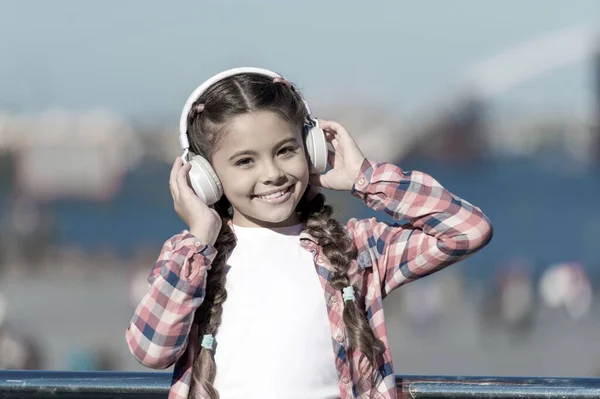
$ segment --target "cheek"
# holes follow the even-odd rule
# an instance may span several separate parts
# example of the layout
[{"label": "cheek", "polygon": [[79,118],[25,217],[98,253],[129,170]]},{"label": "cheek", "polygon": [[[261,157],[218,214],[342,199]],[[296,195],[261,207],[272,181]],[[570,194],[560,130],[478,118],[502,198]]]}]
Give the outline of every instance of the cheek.
[{"label": "cheek", "polygon": [[310,174],[308,165],[305,160],[304,162],[299,162],[294,166],[293,171],[289,171],[298,181],[300,183],[300,187],[301,191],[304,191],[308,185],[309,181]]},{"label": "cheek", "polygon": [[227,181],[224,185],[224,191],[227,197],[246,197],[249,193],[253,192],[253,183],[251,178],[242,174],[238,174]]},{"label": "cheek", "polygon": [[292,164],[290,169],[294,169],[291,173],[295,176],[300,180],[308,179],[309,174],[309,170],[308,159],[304,155],[296,158]]},{"label": "cheek", "polygon": [[229,168],[220,168],[218,171],[215,167],[216,172],[219,177],[225,196],[230,200],[241,195],[245,194],[244,187],[249,185],[248,183],[248,179],[239,173]]}]

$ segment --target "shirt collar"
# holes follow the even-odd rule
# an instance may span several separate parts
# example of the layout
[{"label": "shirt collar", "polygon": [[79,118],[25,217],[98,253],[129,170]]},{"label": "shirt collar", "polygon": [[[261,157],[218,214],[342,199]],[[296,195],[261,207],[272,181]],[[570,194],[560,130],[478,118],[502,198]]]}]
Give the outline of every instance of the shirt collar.
[{"label": "shirt collar", "polygon": [[[304,230],[300,233],[299,239],[300,237],[301,242],[305,242],[307,241],[312,243],[316,245],[318,245],[318,243],[316,239],[310,235],[306,229],[302,229]],[[233,223],[231,219],[230,218],[227,222],[228,227],[231,229],[235,237],[235,231]]]}]

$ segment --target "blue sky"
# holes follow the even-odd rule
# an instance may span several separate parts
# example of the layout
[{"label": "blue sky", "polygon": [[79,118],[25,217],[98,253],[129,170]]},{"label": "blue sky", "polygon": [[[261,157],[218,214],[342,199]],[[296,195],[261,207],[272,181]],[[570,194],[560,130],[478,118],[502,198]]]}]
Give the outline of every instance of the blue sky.
[{"label": "blue sky", "polygon": [[[448,94],[448,90],[472,64],[534,37],[567,27],[590,25],[600,28],[600,4],[595,0],[559,1],[541,0],[489,2],[478,0],[434,1],[382,1],[376,2],[308,0],[301,2],[267,1],[120,1],[108,0],[101,2],[66,0],[41,1],[23,0],[0,0],[0,107],[15,111],[34,112],[51,107],[64,107],[75,110],[104,107],[137,119],[145,117],[175,123],[184,99],[203,79],[223,69],[243,65],[253,65],[277,70],[299,84],[311,102],[339,99],[376,104],[387,104],[405,110],[418,110]],[[577,63],[560,69],[504,94],[495,100],[500,104],[517,100],[565,106],[589,101],[590,84],[589,63]]]}]

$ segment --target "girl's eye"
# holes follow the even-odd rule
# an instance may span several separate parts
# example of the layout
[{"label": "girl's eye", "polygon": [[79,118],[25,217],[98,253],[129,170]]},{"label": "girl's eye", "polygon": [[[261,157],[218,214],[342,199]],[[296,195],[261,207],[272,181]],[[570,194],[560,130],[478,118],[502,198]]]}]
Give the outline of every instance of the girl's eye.
[{"label": "girl's eye", "polygon": [[250,166],[252,162],[252,159],[250,158],[242,158],[236,162],[236,166],[245,167]]},{"label": "girl's eye", "polygon": [[291,146],[290,146],[280,149],[279,154],[282,155],[290,155],[296,152],[296,148]]}]

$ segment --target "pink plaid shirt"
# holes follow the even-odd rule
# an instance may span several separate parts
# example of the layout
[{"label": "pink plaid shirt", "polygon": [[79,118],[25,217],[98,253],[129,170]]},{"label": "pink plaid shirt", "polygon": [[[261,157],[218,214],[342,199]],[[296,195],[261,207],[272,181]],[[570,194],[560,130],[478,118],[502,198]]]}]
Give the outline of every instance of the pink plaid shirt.
[{"label": "pink plaid shirt", "polygon": [[[372,162],[365,159],[351,194],[361,199],[372,209],[385,212],[398,221],[405,220],[409,223],[389,225],[372,218],[362,220],[352,219],[347,223],[347,230],[359,252],[358,258],[351,266],[349,274],[352,285],[358,289],[357,302],[365,309],[371,326],[377,338],[385,344],[385,352],[379,366],[382,379],[378,387],[379,398],[397,398],[393,366],[386,328],[382,300],[395,288],[430,274],[470,256],[487,244],[493,235],[491,223],[481,210],[449,192],[430,176],[421,172],[406,172],[393,164]],[[193,315],[203,301],[205,291],[206,275],[216,254],[215,248],[200,242],[188,231],[174,236],[166,242],[149,277],[150,289],[137,308],[126,332],[126,340],[132,354],[142,364],[150,368],[163,369],[175,364],[169,399],[183,399],[188,397],[193,359],[199,346],[198,326],[194,324]],[[342,318],[343,302],[342,293],[333,289],[328,282],[332,269],[322,250],[307,232],[302,232],[300,242],[301,246],[313,254],[316,270],[323,287],[330,322],[333,352],[338,373],[341,399],[360,397],[364,392],[364,387],[359,386],[357,365],[359,353],[346,352],[348,342]]]}]

